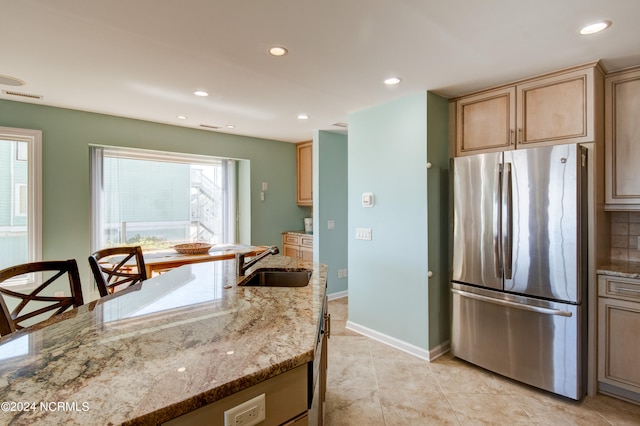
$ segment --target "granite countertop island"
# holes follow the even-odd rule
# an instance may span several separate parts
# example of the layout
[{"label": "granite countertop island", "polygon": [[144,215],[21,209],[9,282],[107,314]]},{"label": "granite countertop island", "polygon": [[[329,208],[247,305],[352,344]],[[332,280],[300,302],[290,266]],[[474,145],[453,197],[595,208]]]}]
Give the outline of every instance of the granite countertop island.
[{"label": "granite countertop island", "polygon": [[111,296],[90,303],[57,317],[45,326],[16,332],[0,339],[0,393],[1,399],[0,424],[30,425],[37,424],[157,424],[187,413],[280,374],[312,361],[326,292],[326,266],[281,256],[268,256],[247,271],[247,277],[258,268],[305,268],[313,271],[309,286],[297,288],[275,287],[245,287],[237,285],[246,277],[235,277],[235,260],[219,261],[182,266]]},{"label": "granite countertop island", "polygon": [[597,268],[597,274],[607,275],[612,276],[626,278],[636,279],[640,279],[640,262],[614,261],[610,261],[608,264],[602,265]]}]

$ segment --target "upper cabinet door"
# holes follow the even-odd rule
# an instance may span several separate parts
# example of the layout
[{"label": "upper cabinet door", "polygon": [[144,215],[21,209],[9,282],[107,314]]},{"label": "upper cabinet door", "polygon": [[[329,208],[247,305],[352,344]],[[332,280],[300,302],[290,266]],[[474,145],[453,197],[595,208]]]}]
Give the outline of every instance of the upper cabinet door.
[{"label": "upper cabinet door", "polygon": [[312,183],[312,141],[297,143],[297,204],[303,206],[310,206],[313,204]]},{"label": "upper cabinet door", "polygon": [[640,175],[637,170],[640,163],[640,68],[612,74],[605,79],[605,201],[605,208],[613,210],[640,210]]},{"label": "upper cabinet door", "polygon": [[601,126],[603,73],[599,63],[594,63],[524,80],[505,86],[462,97],[455,101],[456,109],[455,141],[456,145],[455,155],[460,156],[483,152],[503,151],[538,146],[592,142],[597,140],[596,127]]},{"label": "upper cabinet door", "polygon": [[517,146],[524,149],[527,145],[552,145],[570,143],[594,142],[594,68],[580,70],[558,74],[517,85]]},{"label": "upper cabinet door", "polygon": [[488,91],[459,99],[456,103],[456,156],[468,155],[481,152],[502,151],[514,148],[515,116],[515,87],[510,87]]}]

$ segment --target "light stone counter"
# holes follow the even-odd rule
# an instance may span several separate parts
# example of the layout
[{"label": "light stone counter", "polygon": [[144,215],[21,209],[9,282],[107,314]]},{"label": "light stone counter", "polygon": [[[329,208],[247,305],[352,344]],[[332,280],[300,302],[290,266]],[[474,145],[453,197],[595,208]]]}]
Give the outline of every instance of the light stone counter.
[{"label": "light stone counter", "polygon": [[300,230],[302,231],[285,231],[281,233],[284,234],[290,234],[303,235],[307,235],[311,236],[313,235],[312,233],[308,233],[304,231]]},{"label": "light stone counter", "polygon": [[235,276],[235,260],[220,261],[182,266],[115,295],[92,302],[57,318],[45,327],[17,332],[0,339],[0,401],[16,402],[12,406],[2,405],[0,424],[24,425],[155,424],[174,418],[294,368],[312,361],[326,289],[326,266],[281,256],[269,256],[247,271],[248,277],[254,269],[267,267],[304,268],[313,270],[309,286],[298,288],[243,287],[236,285],[243,280]]},{"label": "light stone counter", "polygon": [[597,269],[597,274],[607,275],[612,276],[626,278],[636,279],[640,279],[640,262],[634,262],[612,261],[608,264],[599,266]]}]

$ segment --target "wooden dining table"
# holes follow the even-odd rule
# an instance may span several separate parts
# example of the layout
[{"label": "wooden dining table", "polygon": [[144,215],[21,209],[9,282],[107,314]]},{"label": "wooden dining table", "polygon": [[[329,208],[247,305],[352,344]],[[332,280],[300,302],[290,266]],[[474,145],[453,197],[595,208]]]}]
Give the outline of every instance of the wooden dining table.
[{"label": "wooden dining table", "polygon": [[219,244],[212,247],[207,253],[201,254],[181,254],[172,249],[168,249],[148,252],[144,252],[144,257],[146,273],[148,278],[152,277],[154,273],[158,273],[187,264],[233,259],[239,253],[248,256],[254,256],[263,252],[269,248],[268,246],[255,246],[236,244]]}]

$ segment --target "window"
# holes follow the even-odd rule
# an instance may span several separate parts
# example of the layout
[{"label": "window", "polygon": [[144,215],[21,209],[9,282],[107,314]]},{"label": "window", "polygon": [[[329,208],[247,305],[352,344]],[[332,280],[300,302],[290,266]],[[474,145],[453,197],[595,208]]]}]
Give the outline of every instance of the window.
[{"label": "window", "polygon": [[[18,264],[42,260],[41,233],[41,142],[42,138],[41,131],[0,127],[0,269]],[[14,284],[23,284],[26,282],[17,282]]]},{"label": "window", "polygon": [[202,241],[214,244],[236,243],[236,161],[222,158],[114,147],[93,146],[89,149],[91,153],[92,205],[92,250],[122,245],[141,245],[145,251],[168,248],[179,243]]},{"label": "window", "polygon": [[15,200],[14,204],[15,208],[15,213],[14,213],[16,217],[24,217],[28,215],[28,185],[20,183],[15,185]]}]

